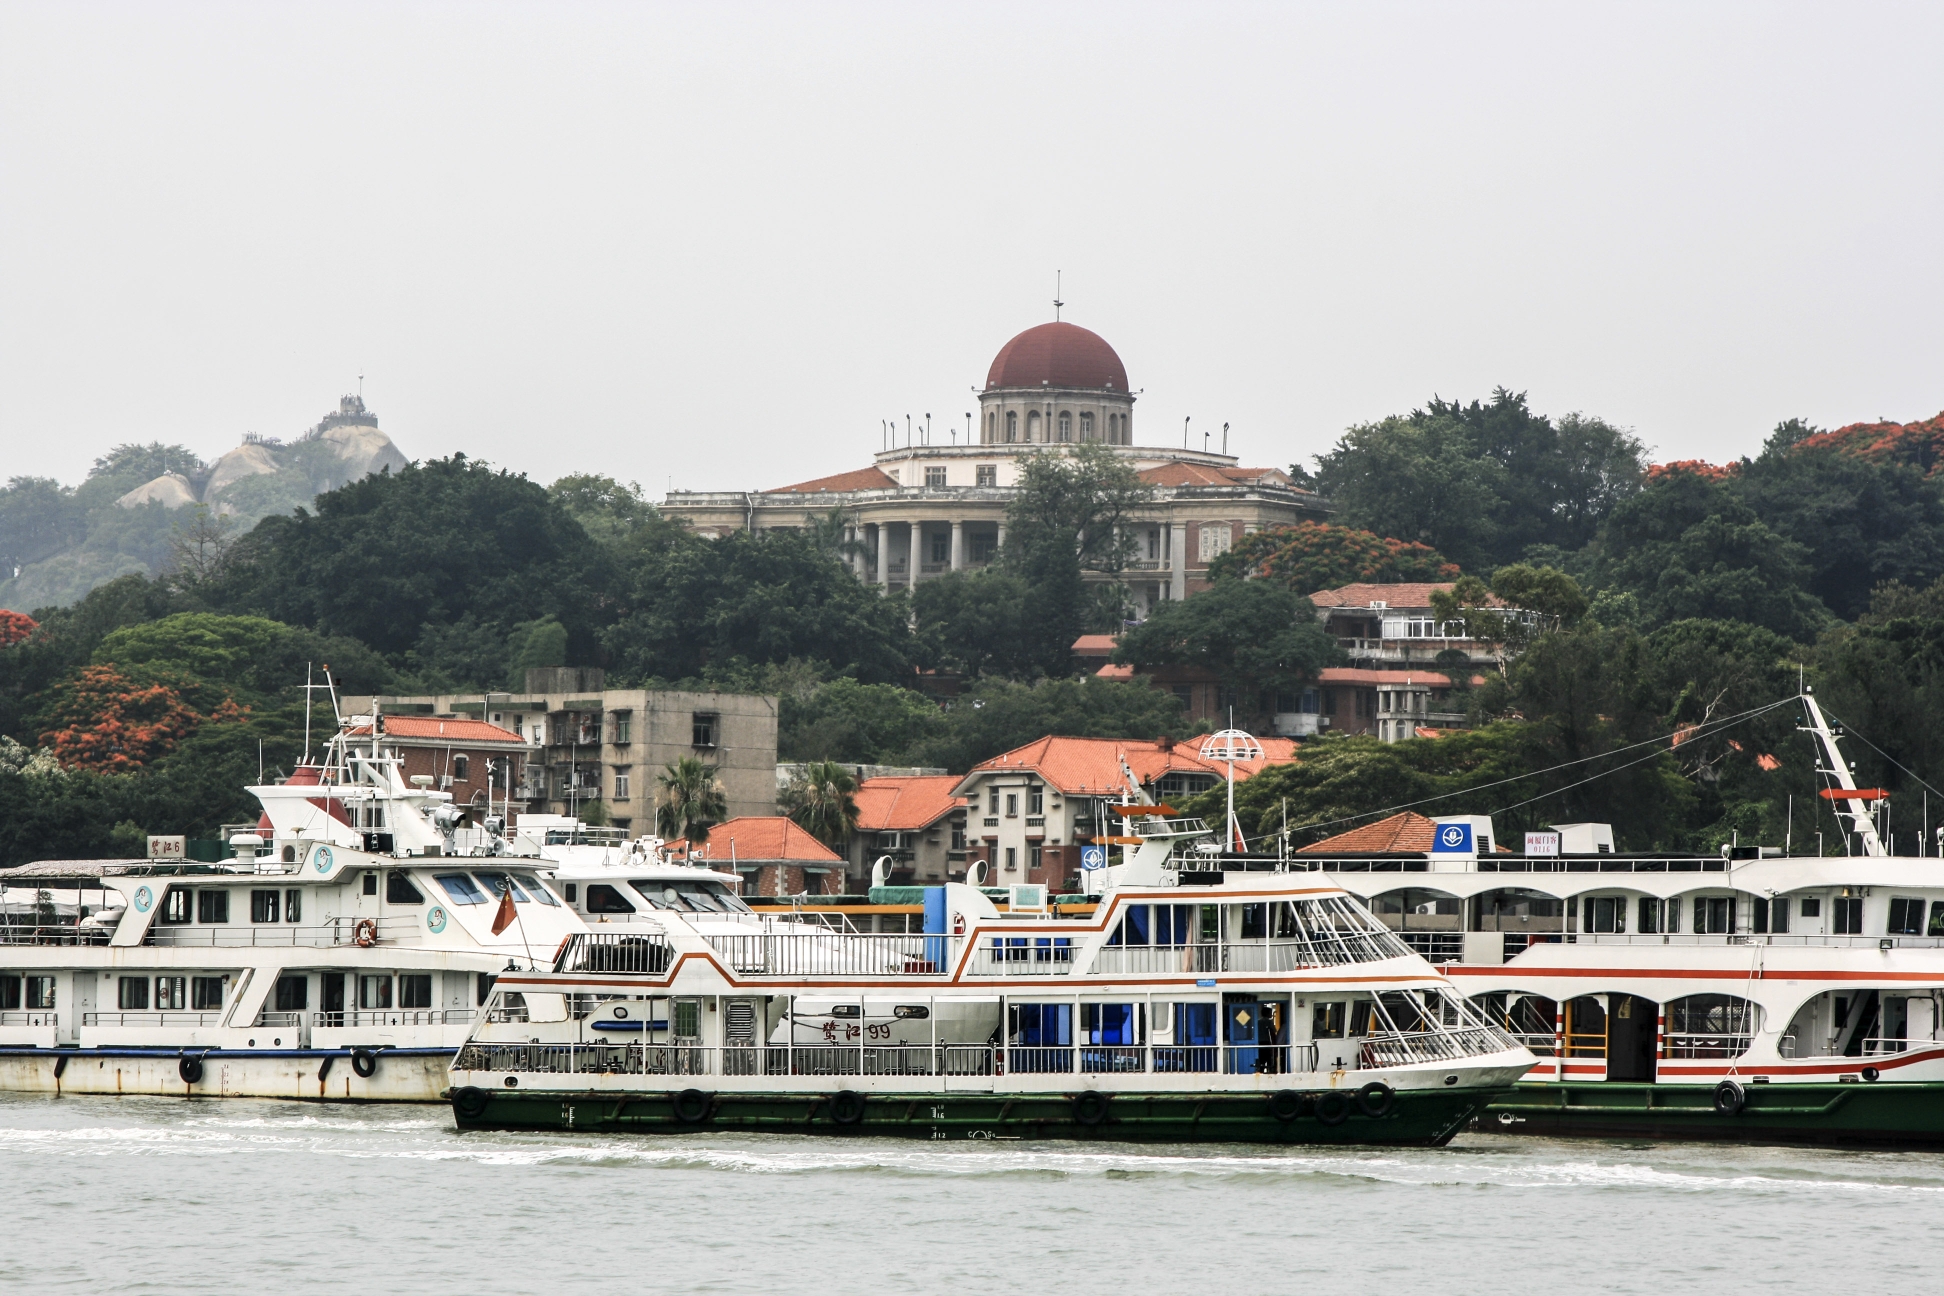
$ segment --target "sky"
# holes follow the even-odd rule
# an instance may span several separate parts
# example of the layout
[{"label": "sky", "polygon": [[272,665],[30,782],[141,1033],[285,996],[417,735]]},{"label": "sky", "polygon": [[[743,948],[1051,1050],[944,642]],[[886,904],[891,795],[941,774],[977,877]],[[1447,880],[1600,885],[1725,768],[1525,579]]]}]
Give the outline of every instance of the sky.
[{"label": "sky", "polygon": [[1775,422],[1927,419],[1944,403],[1944,117],[1936,76],[1944,4],[1487,4],[113,4],[0,2],[0,473],[76,480],[114,443],[163,439],[213,459],[249,433],[293,437],[357,388],[408,457],[468,453],[546,482],[569,472],[602,472],[647,489],[757,489],[866,465],[889,419],[962,429],[992,356],[1012,334],[1051,317],[1057,271],[1067,318],[1115,346],[1137,391],[1136,441],[1220,438],[1248,465],[1307,463],[1353,424],[1508,386],[1544,413],[1588,412],[1633,429],[1664,459],[1753,454]]}]

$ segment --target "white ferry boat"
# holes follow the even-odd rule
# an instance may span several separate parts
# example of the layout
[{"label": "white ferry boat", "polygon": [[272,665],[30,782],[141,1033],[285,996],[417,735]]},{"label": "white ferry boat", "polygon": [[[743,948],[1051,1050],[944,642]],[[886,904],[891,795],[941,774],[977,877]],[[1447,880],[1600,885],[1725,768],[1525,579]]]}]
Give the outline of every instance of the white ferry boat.
[{"label": "white ferry boat", "polygon": [[[1223,857],[1206,825],[1153,805],[1129,805],[1122,863],[1098,870],[1095,903],[1050,907],[1043,887],[1013,887],[1004,912],[976,884],[924,887],[924,931],[900,933],[823,929],[672,903],[637,910],[572,938],[549,969],[504,973],[452,1068],[452,1105],[460,1127],[682,1132],[704,1129],[982,1139],[1055,1137],[1441,1145],[1534,1065],[1534,1057],[1464,1001],[1448,980],[1325,876],[1287,869],[1281,861]],[[598,882],[578,873],[580,904]],[[630,881],[625,889],[646,900],[655,888]]]},{"label": "white ferry boat", "polygon": [[1826,797],[1849,829],[1846,855],[1786,855],[1778,848],[1734,847],[1717,856],[1617,854],[1606,824],[1559,825],[1557,855],[1513,854],[1495,846],[1489,818],[1437,819],[1438,840],[1426,851],[1318,854],[1308,864],[1368,904],[1386,925],[1438,964],[1475,1004],[1541,1059],[1513,1096],[1487,1109],[1483,1127],[1511,1132],[1896,1146],[1944,1144],[1944,860],[1892,854],[1878,825],[1883,794],[1857,786],[1815,698],[1804,692],[1805,728],[1817,742]]},{"label": "white ferry boat", "polygon": [[564,940],[587,929],[544,878],[552,862],[525,841],[476,834],[464,847],[449,795],[407,783],[378,726],[361,717],[341,728],[321,765],[304,765],[287,782],[250,788],[263,806],[265,827],[232,837],[233,859],[215,864],[170,860],[57,861],[0,871],[0,1088],[19,1091],[438,1101],[447,1089],[446,1069],[501,972],[548,966]]}]

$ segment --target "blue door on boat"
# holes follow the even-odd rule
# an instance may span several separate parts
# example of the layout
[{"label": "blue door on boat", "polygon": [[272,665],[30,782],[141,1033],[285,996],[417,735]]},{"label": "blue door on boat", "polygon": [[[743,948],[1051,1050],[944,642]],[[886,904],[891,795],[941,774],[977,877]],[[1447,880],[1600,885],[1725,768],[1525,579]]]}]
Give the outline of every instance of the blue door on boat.
[{"label": "blue door on boat", "polygon": [[1228,1004],[1228,1042],[1231,1047],[1232,1064],[1229,1069],[1236,1073],[1254,1073],[1257,1069],[1263,1008],[1258,1002],[1246,1001]]}]

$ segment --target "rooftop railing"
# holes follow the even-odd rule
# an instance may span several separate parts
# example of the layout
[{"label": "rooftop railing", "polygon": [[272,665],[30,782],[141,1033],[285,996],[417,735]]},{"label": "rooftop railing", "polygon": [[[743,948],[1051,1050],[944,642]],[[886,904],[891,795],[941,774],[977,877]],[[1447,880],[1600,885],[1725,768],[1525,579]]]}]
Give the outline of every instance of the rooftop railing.
[{"label": "rooftop railing", "polygon": [[830,932],[704,934],[705,941],[739,975],[795,976],[842,975],[938,975],[947,972],[958,940],[942,935],[852,933]]},{"label": "rooftop railing", "polygon": [[673,961],[674,951],[658,924],[649,919],[629,923],[630,930],[625,932],[576,933],[570,936],[555,961],[554,972],[611,972],[659,975],[665,972]]},{"label": "rooftop railing", "polygon": [[[144,941],[148,945],[168,947],[297,947],[324,948],[357,944],[357,928],[362,919],[346,916],[319,925],[265,924],[246,923],[232,924],[164,925],[159,923],[151,927]],[[369,919],[376,924],[374,945],[418,944],[423,940],[421,921],[415,916]]]},{"label": "rooftop railing", "polygon": [[207,1011],[119,1011],[82,1013],[82,1027],[139,1027],[156,1028],[214,1026],[220,1024],[223,1014],[221,1010]]},{"label": "rooftop railing", "polygon": [[[336,1028],[460,1025],[472,1022],[477,1014],[472,1009],[359,1009],[312,1013],[312,1027]],[[299,1013],[285,1014],[264,1014],[270,1016],[300,1017]]]}]

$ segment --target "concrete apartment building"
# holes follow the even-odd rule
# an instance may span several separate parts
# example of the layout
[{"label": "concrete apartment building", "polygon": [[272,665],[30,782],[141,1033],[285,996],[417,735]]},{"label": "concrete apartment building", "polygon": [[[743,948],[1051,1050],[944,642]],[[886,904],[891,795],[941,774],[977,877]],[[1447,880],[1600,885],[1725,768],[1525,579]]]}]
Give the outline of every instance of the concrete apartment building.
[{"label": "concrete apartment building", "polygon": [[524,693],[357,697],[343,700],[349,714],[368,713],[374,700],[386,717],[472,718],[519,736],[525,751],[513,789],[514,812],[578,814],[592,801],[603,802],[612,823],[637,835],[653,835],[658,773],[681,757],[694,756],[714,766],[726,793],[728,817],[775,815],[778,698],[768,695],[605,688],[604,672],[597,668],[550,668],[528,671]]},{"label": "concrete apartment building", "polygon": [[859,579],[888,591],[991,562],[1005,539],[1005,512],[1016,494],[1022,457],[1086,442],[1114,447],[1155,491],[1151,502],[1127,524],[1136,557],[1120,575],[1142,616],[1162,601],[1179,600],[1206,586],[1206,566],[1244,535],[1262,528],[1328,518],[1329,504],[1278,468],[1248,468],[1224,451],[1134,443],[1134,392],[1120,358],[1106,341],[1087,329],[1058,321],[1030,328],[1007,342],[990,365],[975,416],[968,411],[963,428],[947,420],[928,432],[888,433],[873,465],[780,487],[756,490],[669,492],[662,510],[703,534],[804,526],[838,511],[856,548],[849,560]]}]

